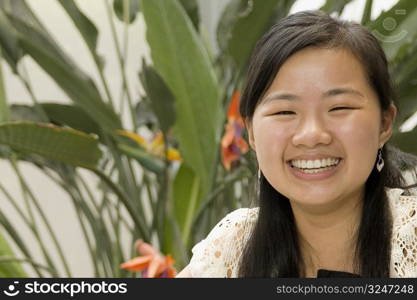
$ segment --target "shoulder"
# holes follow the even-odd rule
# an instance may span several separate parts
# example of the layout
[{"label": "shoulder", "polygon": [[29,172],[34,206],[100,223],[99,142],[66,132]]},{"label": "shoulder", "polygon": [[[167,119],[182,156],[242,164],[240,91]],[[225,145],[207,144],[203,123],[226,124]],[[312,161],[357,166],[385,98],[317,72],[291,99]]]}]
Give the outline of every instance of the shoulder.
[{"label": "shoulder", "polygon": [[398,188],[385,188],[393,218],[394,225],[400,225],[399,223],[405,224],[406,223],[417,221],[417,193],[411,190],[409,191]]},{"label": "shoulder", "polygon": [[192,249],[192,257],[189,265],[192,277],[236,277],[236,273],[239,259],[242,253],[245,244],[250,234],[252,228],[256,221],[258,214],[258,208],[240,208],[228,214],[216,224],[205,239],[196,244]]},{"label": "shoulder", "polygon": [[417,252],[417,196],[414,192],[410,193],[404,190],[398,188],[392,189],[387,188],[386,191],[389,201],[393,220],[392,240],[391,269],[392,277],[417,277],[417,257],[415,253]]}]

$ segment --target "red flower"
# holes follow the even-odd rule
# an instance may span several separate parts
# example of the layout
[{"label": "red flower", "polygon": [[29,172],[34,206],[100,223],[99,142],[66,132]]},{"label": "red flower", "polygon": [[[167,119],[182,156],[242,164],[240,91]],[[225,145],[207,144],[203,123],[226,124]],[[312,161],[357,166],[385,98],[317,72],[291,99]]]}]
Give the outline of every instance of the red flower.
[{"label": "red flower", "polygon": [[239,160],[242,154],[245,154],[249,149],[249,148],[246,142],[243,138],[244,123],[240,115],[238,110],[240,97],[240,92],[236,91],[233,95],[229,108],[227,116],[228,122],[225,126],[225,133],[221,141],[221,145],[222,161],[224,167],[229,171],[233,162]]},{"label": "red flower", "polygon": [[123,263],[120,267],[124,269],[136,272],[142,271],[142,277],[145,278],[166,278],[164,277],[172,278],[176,276],[176,271],[173,266],[175,262],[169,254],[165,256],[161,255],[153,246],[140,240],[136,244],[136,248],[140,256],[134,258],[128,261]]}]

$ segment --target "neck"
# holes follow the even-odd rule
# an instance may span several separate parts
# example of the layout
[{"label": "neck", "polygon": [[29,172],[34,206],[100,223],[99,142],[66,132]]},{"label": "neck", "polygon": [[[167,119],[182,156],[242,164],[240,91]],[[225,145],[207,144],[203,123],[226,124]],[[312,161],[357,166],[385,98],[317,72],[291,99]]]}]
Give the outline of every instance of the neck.
[{"label": "neck", "polygon": [[362,213],[362,204],[363,194],[358,192],[355,196],[327,205],[321,205],[321,207],[305,207],[292,201],[291,204],[299,236],[301,251],[305,264],[306,272],[307,277],[313,276],[317,273],[317,269],[326,269],[350,272],[354,271],[354,251],[356,244],[356,234],[360,221]]}]

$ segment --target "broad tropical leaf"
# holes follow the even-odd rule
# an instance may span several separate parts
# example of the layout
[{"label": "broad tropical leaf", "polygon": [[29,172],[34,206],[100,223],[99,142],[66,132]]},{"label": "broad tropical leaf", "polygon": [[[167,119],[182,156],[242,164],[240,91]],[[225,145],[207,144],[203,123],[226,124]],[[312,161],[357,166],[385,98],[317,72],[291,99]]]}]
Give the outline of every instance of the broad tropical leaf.
[{"label": "broad tropical leaf", "polygon": [[199,26],[200,18],[199,13],[198,0],[179,0],[182,5],[187,13],[189,17],[197,31],[199,30]]},{"label": "broad tropical leaf", "polygon": [[[40,105],[50,121],[58,126],[69,127],[87,133],[92,133],[100,135],[101,131],[99,125],[83,110],[79,107],[74,105],[49,102],[42,102]],[[21,121],[42,122],[42,120],[34,106],[18,104],[13,104],[10,106],[11,114],[11,121]]]},{"label": "broad tropical leaf", "polygon": [[140,74],[140,78],[147,95],[147,100],[149,100],[153,111],[157,117],[162,131],[167,134],[170,128],[174,125],[175,121],[175,101],[174,97],[172,93],[158,73],[151,66],[147,66],[145,62],[143,62],[142,67],[142,71]]},{"label": "broad tropical leaf", "polygon": [[93,133],[99,135],[101,134],[100,127],[83,109],[78,106],[65,104],[53,103],[42,103],[41,105],[48,117],[50,121],[59,125],[64,125],[72,128],[78,130],[88,133]]},{"label": "broad tropical leaf", "polygon": [[5,144],[20,152],[38,154],[48,159],[60,161],[74,166],[78,166],[88,168],[95,168],[101,156],[101,152],[98,147],[98,140],[95,136],[86,134],[82,132],[71,129],[57,127],[49,124],[45,124],[24,122],[17,122],[15,123],[4,123],[0,125],[0,144]]},{"label": "broad tropical leaf", "polygon": [[[228,46],[229,52],[233,58],[236,64],[236,66],[239,70],[245,67],[256,42],[266,31],[271,25],[277,16],[277,12],[285,16],[285,10],[291,6],[287,2],[295,2],[293,1],[269,0],[265,0],[263,1],[245,1],[247,5],[246,9],[242,11],[240,16],[237,20],[232,29],[231,36]],[[232,3],[229,5],[237,5]],[[240,0],[234,0],[240,2]]]},{"label": "broad tropical leaf", "polygon": [[201,183],[199,177],[195,174],[193,170],[186,165],[182,164],[175,178],[173,187],[174,207],[174,215],[181,230],[183,243],[187,246],[190,241],[190,237],[193,223],[200,204],[199,201],[199,186]]},{"label": "broad tropical leaf", "polygon": [[185,161],[201,179],[201,187],[205,192],[209,189],[217,155],[217,146],[220,136],[220,100],[216,77],[204,47],[182,6],[176,1],[142,1],[141,6],[147,26],[147,39],[149,43],[155,69],[159,73],[175,96],[175,107],[177,112],[175,130],[179,140],[181,153]]}]

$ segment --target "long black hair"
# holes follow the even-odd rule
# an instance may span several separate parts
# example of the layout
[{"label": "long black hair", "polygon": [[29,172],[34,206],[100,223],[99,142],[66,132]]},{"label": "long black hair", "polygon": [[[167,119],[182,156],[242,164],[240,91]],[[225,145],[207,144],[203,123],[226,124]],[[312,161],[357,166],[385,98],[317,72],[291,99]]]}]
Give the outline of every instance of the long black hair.
[{"label": "long black hair", "polygon": [[[389,73],[387,59],[376,38],[359,24],[335,19],[320,11],[304,11],[286,17],[273,26],[256,44],[248,69],[246,83],[241,99],[240,110],[241,116],[251,123],[256,106],[272,82],[283,63],[296,52],[307,47],[342,48],[349,50],[362,63],[370,85],[377,94],[382,114],[395,102],[394,92]],[[258,184],[258,197],[259,215],[240,260],[238,277],[305,277],[305,267],[300,248],[298,235],[293,213],[288,199],[273,188],[261,172]],[[366,277],[389,277],[391,245],[392,223],[388,200],[384,188],[405,187],[406,182],[402,175],[404,170],[413,170],[417,164],[417,158],[410,154],[405,153],[387,143],[382,147],[382,156],[385,162],[384,167],[380,173],[374,168],[366,182],[361,221],[356,235],[355,262],[354,269],[357,274]]]}]

